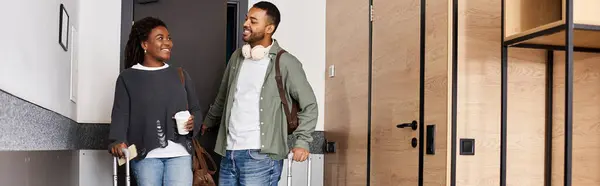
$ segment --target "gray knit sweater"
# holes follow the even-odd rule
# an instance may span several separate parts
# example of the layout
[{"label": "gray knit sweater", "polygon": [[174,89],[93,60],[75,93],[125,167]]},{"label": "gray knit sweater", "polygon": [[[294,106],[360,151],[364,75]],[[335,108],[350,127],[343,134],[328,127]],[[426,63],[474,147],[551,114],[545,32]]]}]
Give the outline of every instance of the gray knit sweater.
[{"label": "gray knit sweater", "polygon": [[[177,68],[171,67],[167,68],[153,71],[148,71],[130,68],[123,71],[117,78],[112,114],[112,120],[110,128],[109,140],[112,142],[109,149],[115,144],[124,142],[128,145],[135,144],[137,148],[138,156],[136,159],[142,159],[153,149],[166,146],[169,140],[183,145],[191,155],[193,150],[191,138],[197,134],[203,117],[201,116],[199,103],[194,86],[188,74],[184,70],[185,86],[180,80]],[[178,135],[175,122],[172,118],[174,114],[185,109],[188,104],[190,113],[194,115],[196,121],[193,130],[187,135]]]}]

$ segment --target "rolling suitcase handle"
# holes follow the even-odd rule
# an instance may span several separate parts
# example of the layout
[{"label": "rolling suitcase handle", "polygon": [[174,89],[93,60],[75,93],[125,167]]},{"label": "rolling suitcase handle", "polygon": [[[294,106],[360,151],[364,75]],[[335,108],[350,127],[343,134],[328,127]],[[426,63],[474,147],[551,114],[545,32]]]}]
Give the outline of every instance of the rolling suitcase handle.
[{"label": "rolling suitcase handle", "polygon": [[[293,162],[293,159],[290,157],[288,160],[287,182],[287,186],[292,186],[292,170],[291,166]],[[307,161],[307,186],[310,186],[311,184],[311,168],[312,163],[311,162],[312,158],[309,156],[306,161]]]},{"label": "rolling suitcase handle", "polygon": [[[130,156],[129,151],[127,148],[124,148],[120,150],[124,153],[125,157],[126,173],[126,186],[130,186],[130,173],[129,156]],[[118,159],[119,158],[115,157],[113,159],[113,186],[117,186],[118,185],[117,181],[118,176],[117,175]]]}]

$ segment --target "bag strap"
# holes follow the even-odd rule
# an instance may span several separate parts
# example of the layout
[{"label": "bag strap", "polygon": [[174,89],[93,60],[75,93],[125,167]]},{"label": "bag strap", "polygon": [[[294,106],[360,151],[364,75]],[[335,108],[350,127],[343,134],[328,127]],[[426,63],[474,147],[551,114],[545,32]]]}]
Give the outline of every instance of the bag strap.
[{"label": "bag strap", "polygon": [[198,143],[197,140],[193,139],[192,141],[193,141],[194,150],[195,152],[193,158],[194,158],[193,165],[194,171],[204,171],[208,172],[209,171],[207,167],[206,162],[201,160],[203,159],[201,157],[202,155],[201,148]]},{"label": "bag strap", "polygon": [[[195,156],[193,158],[197,161],[193,161],[193,166],[194,170],[203,170],[212,175],[216,173],[217,168],[216,164],[209,153],[203,148],[201,146],[197,139],[193,136],[192,140],[195,152]],[[178,71],[180,78],[181,83],[185,86],[185,80],[183,71],[184,70],[180,67],[179,66]],[[210,170],[206,162],[206,159],[208,159],[214,169],[215,170]],[[190,109],[188,105],[186,105],[186,109]]]},{"label": "bag strap", "polygon": [[290,116],[290,112],[288,104],[288,101],[285,95],[285,91],[284,86],[282,82],[282,78],[280,70],[280,58],[282,54],[286,52],[286,51],[282,49],[277,54],[275,64],[276,76],[275,76],[277,84],[279,95],[283,105],[284,105],[284,109],[286,117],[288,124],[292,122],[292,118]]},{"label": "bag strap", "polygon": [[[205,160],[209,160],[207,161],[201,161],[204,162],[204,166],[205,166],[208,173],[211,174],[211,175],[216,173],[216,171],[218,168],[216,164],[209,153],[203,148],[201,148],[202,153]],[[210,162],[212,166],[213,170],[212,170],[208,167],[207,162]]]},{"label": "bag strap", "polygon": [[[181,82],[184,86],[185,88],[185,80],[183,70],[181,67],[178,67],[178,72],[180,79]],[[186,104],[186,110],[190,109],[189,108],[189,104],[187,102]]]},{"label": "bag strap", "polygon": [[[216,164],[207,151],[203,148],[201,146],[198,141],[195,138],[193,141],[195,147],[195,157],[196,161],[194,161],[194,170],[198,170],[205,171],[210,174],[212,175],[216,173],[217,168]],[[207,158],[211,164],[214,169],[215,170],[212,170],[208,167],[207,162]]]},{"label": "bag strap", "polygon": [[184,84],[185,84],[185,80],[182,67],[178,67],[178,71],[181,83]]}]

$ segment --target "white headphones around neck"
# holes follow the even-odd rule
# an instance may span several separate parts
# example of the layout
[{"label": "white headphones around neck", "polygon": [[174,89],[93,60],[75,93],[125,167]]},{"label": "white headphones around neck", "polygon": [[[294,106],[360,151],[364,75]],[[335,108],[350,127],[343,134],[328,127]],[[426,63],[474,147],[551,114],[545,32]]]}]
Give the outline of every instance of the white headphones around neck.
[{"label": "white headphones around neck", "polygon": [[249,44],[245,44],[242,48],[242,53],[243,55],[246,59],[259,60],[263,59],[268,53],[269,52],[269,48],[266,48],[261,45],[259,45],[252,47]]}]

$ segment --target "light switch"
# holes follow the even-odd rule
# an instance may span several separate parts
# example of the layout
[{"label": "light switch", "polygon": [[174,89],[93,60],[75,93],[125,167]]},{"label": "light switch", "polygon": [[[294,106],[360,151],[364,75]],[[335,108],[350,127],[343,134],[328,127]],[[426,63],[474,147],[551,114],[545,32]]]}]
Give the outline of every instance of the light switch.
[{"label": "light switch", "polygon": [[330,65],[329,68],[329,77],[332,78],[335,76],[335,65]]},{"label": "light switch", "polygon": [[462,138],[464,139],[460,139],[460,155],[475,155],[475,139],[474,139]]}]

